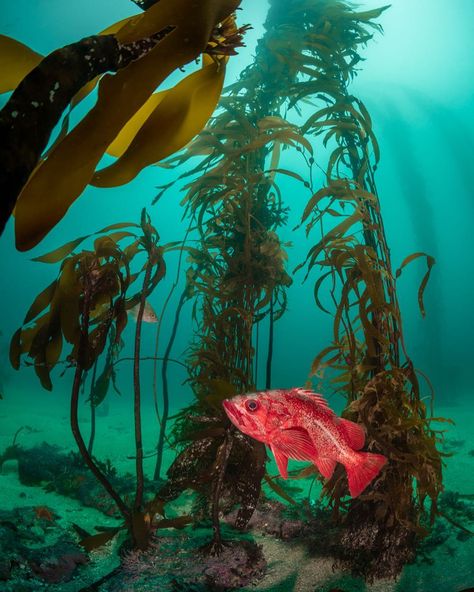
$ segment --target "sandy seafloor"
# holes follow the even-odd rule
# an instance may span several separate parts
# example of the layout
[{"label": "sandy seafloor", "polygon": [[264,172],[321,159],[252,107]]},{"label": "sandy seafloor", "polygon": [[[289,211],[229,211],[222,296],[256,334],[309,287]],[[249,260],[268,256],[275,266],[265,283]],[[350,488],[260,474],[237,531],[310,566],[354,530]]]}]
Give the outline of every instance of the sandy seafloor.
[{"label": "sandy seafloor", "polygon": [[[18,443],[27,448],[44,441],[63,448],[75,450],[75,444],[70,432],[68,414],[68,396],[39,392],[35,400],[30,393],[10,393],[0,403],[0,453],[10,444],[17,429],[26,426],[18,436]],[[448,546],[442,546],[434,552],[432,565],[423,563],[407,566],[398,582],[380,581],[375,584],[356,588],[370,592],[457,592],[474,586],[474,537],[460,543],[452,536]],[[267,536],[256,540],[262,545],[269,567],[267,575],[259,584],[245,590],[316,592],[327,582],[335,578],[330,558],[308,557],[303,544],[283,542]],[[59,523],[67,527],[73,522],[92,532],[96,524],[117,524],[114,520],[93,509],[82,507],[79,502],[38,487],[28,487],[20,484],[14,460],[4,464],[0,479],[0,509],[7,510],[23,506],[47,506],[57,513]],[[452,418],[456,425],[438,424],[441,429],[447,429],[446,439],[457,444],[455,455],[446,460],[444,472],[445,488],[465,494],[474,494],[474,451],[474,418],[474,410],[461,406],[437,407],[435,415]],[[110,459],[119,472],[133,471],[133,461],[126,458],[134,453],[131,423],[131,406],[120,400],[118,405],[112,406],[107,417],[98,417],[95,455],[102,459]],[[79,568],[77,577],[72,582],[40,587],[43,590],[75,592],[111,569],[116,563],[116,558],[110,555],[110,549],[92,552],[91,561],[87,566]],[[156,421],[151,409],[145,414],[144,431],[145,452],[152,450],[156,439]],[[84,434],[87,439],[89,431],[87,411],[84,407],[82,422]],[[145,460],[145,470],[151,475],[154,459]],[[164,463],[169,464],[175,455],[172,451],[167,453]],[[347,581],[348,590],[354,590],[354,583],[349,577]],[[474,530],[474,523],[466,526]],[[342,586],[339,578],[337,587]]]}]

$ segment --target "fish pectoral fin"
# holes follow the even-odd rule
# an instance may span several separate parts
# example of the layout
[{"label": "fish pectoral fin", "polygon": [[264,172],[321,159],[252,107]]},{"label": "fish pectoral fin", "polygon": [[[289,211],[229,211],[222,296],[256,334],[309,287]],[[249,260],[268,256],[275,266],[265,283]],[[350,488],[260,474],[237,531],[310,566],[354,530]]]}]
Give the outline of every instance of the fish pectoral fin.
[{"label": "fish pectoral fin", "polygon": [[331,478],[334,471],[336,465],[336,461],[328,457],[317,456],[312,460],[316,466],[321,474],[327,479]]},{"label": "fish pectoral fin", "polygon": [[365,442],[365,432],[362,426],[358,424],[346,419],[340,418],[337,425],[341,428],[348,440],[350,447],[354,450],[360,450],[364,446]]},{"label": "fish pectoral fin", "polygon": [[312,440],[309,435],[306,429],[298,427],[294,427],[292,428],[284,429],[279,431],[272,440],[273,444],[288,457],[297,460],[305,461],[312,460],[317,455],[317,451]]},{"label": "fish pectoral fin", "polygon": [[272,445],[271,450],[274,456],[280,475],[284,479],[288,479],[288,458],[282,451],[278,449],[278,447]]}]

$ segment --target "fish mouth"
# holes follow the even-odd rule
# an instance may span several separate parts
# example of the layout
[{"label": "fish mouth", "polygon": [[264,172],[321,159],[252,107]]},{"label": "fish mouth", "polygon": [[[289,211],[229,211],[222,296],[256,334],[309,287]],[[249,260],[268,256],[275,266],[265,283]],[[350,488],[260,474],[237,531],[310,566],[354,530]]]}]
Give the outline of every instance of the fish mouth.
[{"label": "fish mouth", "polygon": [[233,424],[234,423],[238,428],[242,425],[243,415],[238,409],[236,405],[227,399],[222,402],[222,404],[224,409],[227,415]]}]

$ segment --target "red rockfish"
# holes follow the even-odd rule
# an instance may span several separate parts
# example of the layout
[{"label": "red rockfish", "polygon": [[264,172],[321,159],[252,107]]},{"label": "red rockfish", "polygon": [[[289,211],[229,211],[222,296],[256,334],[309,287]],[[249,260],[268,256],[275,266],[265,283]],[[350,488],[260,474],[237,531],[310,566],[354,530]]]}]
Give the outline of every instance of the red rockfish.
[{"label": "red rockfish", "polygon": [[337,416],[329,407],[327,401],[320,395],[301,388],[263,391],[246,395],[240,395],[224,401],[223,406],[230,420],[240,431],[269,446],[274,456],[281,478],[288,479],[288,458],[303,461],[311,461],[325,478],[329,479],[332,475],[337,462],[343,464],[346,470],[350,494],[353,498],[357,497],[377,475],[388,459],[380,454],[359,451],[365,444],[365,433],[362,426]]}]

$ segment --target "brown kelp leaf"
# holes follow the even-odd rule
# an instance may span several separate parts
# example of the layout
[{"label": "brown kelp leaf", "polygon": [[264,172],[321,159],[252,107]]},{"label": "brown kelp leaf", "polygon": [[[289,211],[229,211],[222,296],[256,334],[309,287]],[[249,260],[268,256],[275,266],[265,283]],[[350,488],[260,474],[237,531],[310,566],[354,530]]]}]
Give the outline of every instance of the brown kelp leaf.
[{"label": "brown kelp leaf", "polygon": [[20,366],[20,359],[22,351],[21,348],[21,340],[22,330],[20,327],[13,335],[10,344],[9,355],[10,363],[14,369],[18,370]]},{"label": "brown kelp leaf", "polygon": [[145,35],[152,35],[171,25],[177,27],[145,55],[113,75],[104,75],[99,84],[98,100],[93,108],[36,169],[21,192],[17,203],[15,223],[16,245],[19,250],[27,250],[36,245],[61,219],[89,182],[100,159],[123,127],[144,103],[157,87],[172,71],[197,57],[204,48],[215,24],[234,10],[238,4],[238,0],[203,0],[199,11],[189,11],[187,0],[161,0],[138,17],[137,22],[128,23],[116,34],[120,42],[132,42]]},{"label": "brown kelp leaf", "polygon": [[114,538],[114,536],[124,527],[118,527],[110,530],[86,537],[78,542],[85,550],[89,552],[98,548],[104,545]]},{"label": "brown kelp leaf", "polygon": [[32,259],[32,261],[48,263],[56,263],[63,260],[66,256],[70,255],[75,248],[82,242],[87,239],[91,235],[86,235],[72,240],[58,248],[52,251],[41,256],[36,257]]},{"label": "brown kelp leaf", "polygon": [[[100,234],[108,232],[112,230],[120,229],[130,227],[139,227],[138,224],[130,222],[123,222],[110,225],[94,233],[90,234],[74,239],[52,251],[41,256],[33,258],[32,261],[51,263],[56,263],[63,260],[67,255],[71,254],[78,245],[95,234]],[[125,236],[134,236],[130,233],[124,234],[122,237],[117,233],[116,235],[111,235],[112,240],[117,240]]]},{"label": "brown kelp leaf", "polygon": [[132,222],[120,222],[122,223],[117,223],[110,225],[107,226],[97,232],[96,234],[100,234],[104,233],[109,232],[112,230],[116,230],[124,228],[131,227],[139,228],[140,226],[139,224]]},{"label": "brown kelp leaf", "polygon": [[339,357],[340,353],[340,349],[338,345],[330,345],[322,350],[316,357],[312,362],[311,371],[311,375],[316,375],[321,368],[323,360],[329,354],[334,352],[338,352],[335,358]]},{"label": "brown kelp leaf", "polygon": [[355,209],[354,213],[344,219],[341,223],[337,225],[325,234],[322,240],[318,242],[315,246],[311,248],[308,254],[308,259],[310,259],[310,266],[313,266],[321,251],[327,247],[333,240],[343,236],[352,226],[361,220],[362,216],[361,212]]},{"label": "brown kelp leaf", "polygon": [[55,332],[50,336],[50,340],[45,350],[45,362],[47,366],[50,370],[55,366],[59,359],[62,350],[62,346],[63,340],[61,330],[59,325]]},{"label": "brown kelp leaf", "polygon": [[139,130],[164,98],[169,91],[163,91],[158,93],[154,93],[125,125],[106,151],[108,154],[117,158],[121,157],[129,147]]},{"label": "brown kelp leaf", "polygon": [[155,525],[156,528],[171,528],[182,529],[189,524],[193,522],[192,516],[188,516],[184,515],[185,516],[180,516],[175,518],[171,518],[167,519],[165,518],[156,522]]},{"label": "brown kelp leaf", "polygon": [[424,292],[428,283],[432,268],[436,261],[433,257],[423,252],[415,252],[405,258],[399,268],[396,270],[395,277],[399,278],[402,272],[403,268],[411,262],[421,257],[426,258],[427,266],[427,270],[423,278],[418,291],[418,300],[420,311],[423,317],[425,317],[426,313],[423,300]]},{"label": "brown kelp leaf", "polygon": [[65,339],[68,343],[72,344],[76,343],[80,332],[80,322],[79,324],[80,306],[79,299],[76,297],[63,296],[61,300],[60,315],[61,328]]},{"label": "brown kelp leaf", "polygon": [[40,354],[36,357],[34,367],[36,375],[39,379],[42,386],[45,390],[52,391],[53,386],[51,381],[49,368],[45,364],[44,355]]},{"label": "brown kelp leaf", "polygon": [[82,538],[86,538],[90,536],[91,536],[90,533],[75,523],[71,523],[72,526],[77,535]]},{"label": "brown kelp leaf", "polygon": [[285,491],[277,482],[266,473],[265,473],[264,477],[265,481],[274,492],[280,497],[289,503],[293,505],[297,505],[297,502],[288,494]]},{"label": "brown kelp leaf", "polygon": [[366,11],[353,14],[352,18],[357,21],[369,22],[379,17],[383,12],[391,7],[391,5],[386,5],[379,8]]},{"label": "brown kelp leaf", "polygon": [[428,268],[426,273],[421,282],[418,292],[418,300],[420,311],[423,317],[427,316],[426,315],[423,298],[425,289],[429,280],[432,268],[435,263],[435,259],[431,256],[427,256],[427,264]]},{"label": "brown kelp leaf", "polygon": [[214,62],[191,74],[171,89],[155,99],[157,106],[132,138],[133,130],[126,129],[125,139],[119,137],[117,144],[123,148],[129,141],[129,146],[114,164],[95,173],[90,184],[101,187],[111,187],[124,184],[132,180],[144,167],[158,162],[182,148],[194,138],[205,125],[215,109],[222,90],[225,71],[224,65]]},{"label": "brown kelp leaf", "polygon": [[97,379],[93,385],[90,397],[91,404],[95,407],[99,406],[105,398],[108,392],[113,369],[114,368],[110,364],[106,364],[101,374]]},{"label": "brown kelp leaf", "polygon": [[26,325],[35,318],[49,305],[52,299],[56,289],[57,282],[55,279],[51,284],[44,289],[40,294],[38,294],[30,307],[24,319],[23,324]]},{"label": "brown kelp leaf", "polygon": [[293,171],[285,169],[278,168],[276,169],[270,169],[266,170],[266,173],[270,173],[274,175],[278,173],[279,174],[283,174],[291,177],[299,181],[305,185],[306,187],[308,184],[301,175]]},{"label": "brown kelp leaf", "polygon": [[42,61],[43,56],[22,43],[4,35],[0,35],[0,94],[14,90],[26,75],[36,67]]}]

